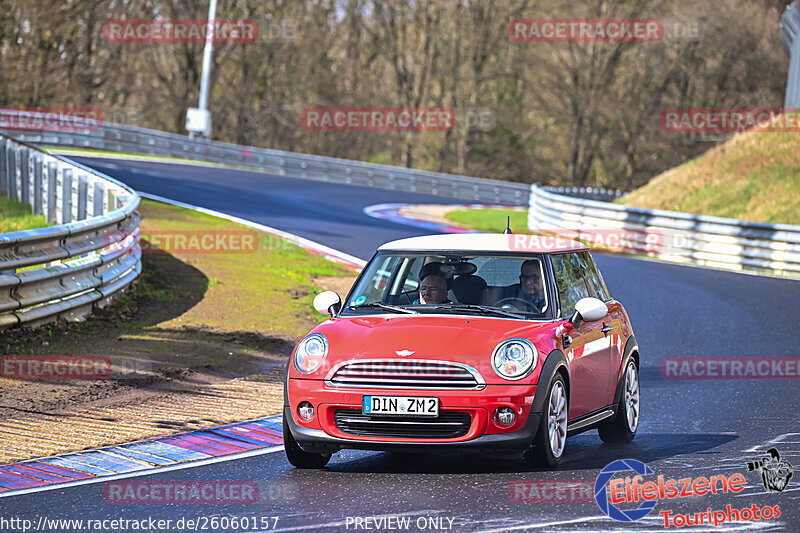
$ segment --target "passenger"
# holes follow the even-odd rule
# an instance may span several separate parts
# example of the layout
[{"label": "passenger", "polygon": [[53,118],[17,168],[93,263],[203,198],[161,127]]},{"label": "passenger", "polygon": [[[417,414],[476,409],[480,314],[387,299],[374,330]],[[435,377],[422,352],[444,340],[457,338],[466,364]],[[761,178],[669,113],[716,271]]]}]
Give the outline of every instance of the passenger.
[{"label": "passenger", "polygon": [[434,304],[451,303],[446,298],[448,290],[446,280],[442,277],[436,274],[429,274],[424,278],[420,284],[420,299],[413,301],[414,304]]}]

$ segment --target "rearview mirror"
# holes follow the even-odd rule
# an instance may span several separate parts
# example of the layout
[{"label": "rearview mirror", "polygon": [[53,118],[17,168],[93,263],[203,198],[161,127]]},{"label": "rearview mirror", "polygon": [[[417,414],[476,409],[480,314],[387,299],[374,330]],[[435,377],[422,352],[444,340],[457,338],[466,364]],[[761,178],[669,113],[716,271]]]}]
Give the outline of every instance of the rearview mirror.
[{"label": "rearview mirror", "polygon": [[576,311],[580,316],[582,320],[589,322],[600,320],[606,316],[608,312],[608,309],[605,303],[597,298],[587,297],[588,298],[583,298],[576,303],[575,308]]},{"label": "rearview mirror", "polygon": [[320,313],[327,313],[333,316],[338,313],[341,308],[341,300],[338,294],[332,291],[324,291],[316,296],[313,301],[313,308]]}]

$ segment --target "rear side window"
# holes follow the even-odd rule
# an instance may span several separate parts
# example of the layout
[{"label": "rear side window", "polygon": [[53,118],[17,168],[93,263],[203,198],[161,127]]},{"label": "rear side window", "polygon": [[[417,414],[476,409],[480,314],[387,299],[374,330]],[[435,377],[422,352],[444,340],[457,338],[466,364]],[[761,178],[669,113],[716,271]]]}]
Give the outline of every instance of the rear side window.
[{"label": "rear side window", "polygon": [[561,307],[561,316],[567,316],[574,312],[576,302],[585,297],[593,297],[605,301],[609,299],[605,284],[590,255],[585,252],[581,253],[556,254],[551,256],[552,265]]}]

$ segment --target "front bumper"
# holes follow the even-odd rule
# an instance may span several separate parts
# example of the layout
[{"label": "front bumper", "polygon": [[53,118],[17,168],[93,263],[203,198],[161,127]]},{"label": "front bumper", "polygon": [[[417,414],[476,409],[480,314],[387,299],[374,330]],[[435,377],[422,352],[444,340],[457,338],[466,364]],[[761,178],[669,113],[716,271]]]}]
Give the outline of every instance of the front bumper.
[{"label": "front bumper", "polygon": [[[288,400],[290,404],[284,406],[284,414],[289,430],[301,448],[310,453],[330,453],[343,449],[358,449],[388,451],[436,449],[465,449],[517,453],[526,449],[531,445],[538,429],[541,413],[532,410],[536,387],[528,385],[489,385],[481,391],[436,390],[334,389],[317,380],[289,379]],[[337,409],[361,409],[361,395],[437,396],[440,401],[440,410],[470,413],[471,425],[465,435],[453,438],[425,438],[358,436],[346,433],[336,426],[333,415]],[[517,414],[517,419],[510,427],[502,427],[493,420],[492,413],[500,406],[510,406]],[[310,422],[299,418],[294,409],[300,401],[310,401],[315,408],[315,415]]]}]

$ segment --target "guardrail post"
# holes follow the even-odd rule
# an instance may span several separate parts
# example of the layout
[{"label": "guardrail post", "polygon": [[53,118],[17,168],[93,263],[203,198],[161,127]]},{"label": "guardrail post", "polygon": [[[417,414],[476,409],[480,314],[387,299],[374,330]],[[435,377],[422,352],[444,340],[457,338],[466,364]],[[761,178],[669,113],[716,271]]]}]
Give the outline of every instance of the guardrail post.
[{"label": "guardrail post", "polygon": [[73,170],[65,167],[62,171],[61,217],[60,224],[66,224],[72,221],[72,204],[73,206],[72,192]]},{"label": "guardrail post", "polygon": [[77,220],[83,220],[87,218],[88,192],[88,177],[85,175],[79,175],[78,180],[77,216]]},{"label": "guardrail post", "polygon": [[7,198],[16,199],[17,166],[16,165],[16,151],[14,145],[10,145],[7,154],[7,174],[8,172],[7,188],[5,191]]},{"label": "guardrail post", "polygon": [[112,188],[107,191],[106,206],[106,210],[109,211],[116,209],[117,203],[117,192],[116,188]]},{"label": "guardrail post", "polygon": [[46,216],[47,223],[53,223],[57,221],[57,163],[54,161],[48,161],[47,165],[46,188],[44,199],[45,204],[43,207],[43,211]]},{"label": "guardrail post", "polygon": [[106,196],[105,189],[105,184],[97,180],[94,184],[94,191],[92,205],[92,216],[102,216],[105,212],[105,200]]},{"label": "guardrail post", "polygon": [[34,178],[32,182],[33,210],[34,215],[43,214],[43,163],[41,155],[37,155],[34,159]]},{"label": "guardrail post", "polygon": [[6,139],[0,139],[0,194],[3,194],[8,188],[7,155],[7,143]]},{"label": "guardrail post", "polygon": [[30,183],[30,154],[28,148],[22,148],[20,151],[20,178],[18,186],[18,192],[20,200],[23,204],[30,205],[31,201],[29,193]]}]

